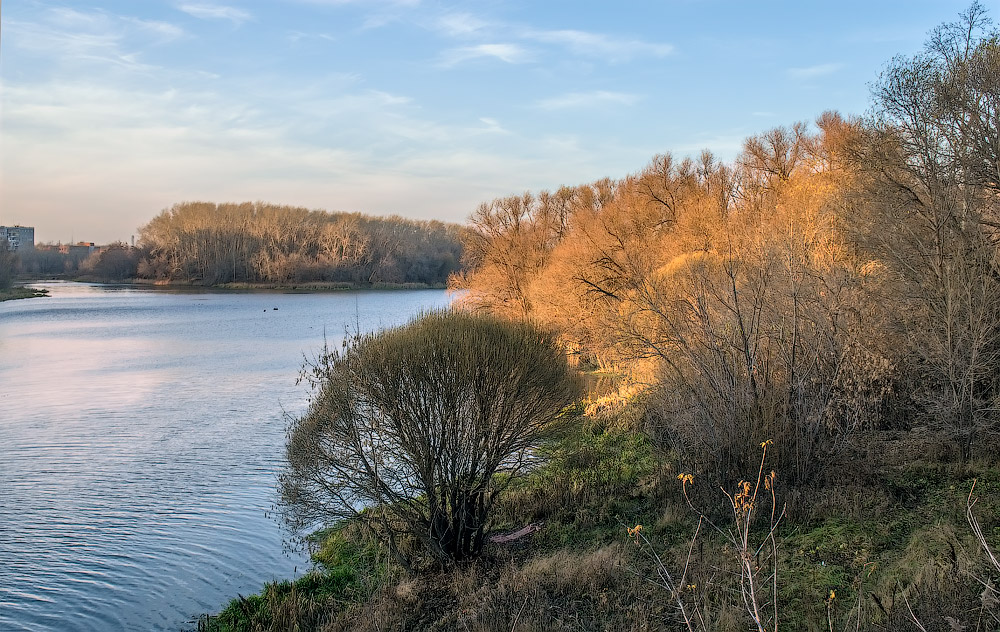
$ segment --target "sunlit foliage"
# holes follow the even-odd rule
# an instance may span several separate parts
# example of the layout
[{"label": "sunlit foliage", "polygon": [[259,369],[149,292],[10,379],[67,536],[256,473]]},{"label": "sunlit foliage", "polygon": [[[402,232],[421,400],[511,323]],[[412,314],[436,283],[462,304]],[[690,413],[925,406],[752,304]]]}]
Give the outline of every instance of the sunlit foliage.
[{"label": "sunlit foliage", "polygon": [[710,472],[725,486],[752,465],[753,447],[774,437],[773,454],[794,482],[819,482],[858,432],[925,424],[945,432],[967,459],[979,434],[994,427],[1000,388],[1000,269],[996,252],[1000,181],[1000,48],[980,5],[974,4],[958,22],[936,28],[921,55],[893,60],[875,85],[873,116],[852,120],[828,111],[814,123],[776,128],[748,139],[736,161],[723,165],[706,152],[696,159],[659,155],[637,174],[550,193],[505,198],[482,205],[473,217],[468,249],[470,269],[453,283],[468,290],[465,305],[510,317],[536,319],[560,329],[566,346],[592,365],[630,370],[643,366],[658,405],[649,419],[655,432],[695,471]]},{"label": "sunlit foliage", "polygon": [[382,218],[353,213],[333,213],[259,203],[220,204],[198,202],[177,204],[161,213],[140,230],[140,245],[149,253],[139,265],[138,274],[145,278],[192,281],[212,285],[237,282],[262,283],[280,283],[311,281],[343,282],[356,284],[401,283],[443,284],[459,267],[462,227],[435,221],[417,221],[394,217]]}]

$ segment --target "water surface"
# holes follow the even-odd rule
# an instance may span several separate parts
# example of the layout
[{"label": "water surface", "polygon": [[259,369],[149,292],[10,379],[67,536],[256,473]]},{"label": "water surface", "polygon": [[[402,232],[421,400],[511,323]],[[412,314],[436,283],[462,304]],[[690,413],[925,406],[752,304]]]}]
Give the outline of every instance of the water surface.
[{"label": "water surface", "polygon": [[283,550],[281,526],[268,512],[274,499],[275,474],[282,458],[285,415],[303,411],[308,390],[294,383],[304,357],[313,357],[325,340],[338,345],[347,329],[367,331],[404,322],[422,310],[447,304],[444,291],[372,291],[313,294],[184,292],[70,283],[51,283],[51,297],[0,303],[0,630],[184,630],[198,613],[218,610],[231,597],[256,591],[265,581],[295,577],[309,566],[303,555]]}]

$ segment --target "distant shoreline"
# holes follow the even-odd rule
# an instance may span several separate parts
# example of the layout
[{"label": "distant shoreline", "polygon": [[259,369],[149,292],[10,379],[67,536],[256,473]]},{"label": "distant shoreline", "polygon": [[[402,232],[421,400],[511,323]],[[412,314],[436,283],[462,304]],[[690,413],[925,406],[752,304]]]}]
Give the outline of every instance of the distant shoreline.
[{"label": "distant shoreline", "polygon": [[[63,281],[89,283],[144,286],[160,289],[195,289],[229,291],[275,291],[307,293],[365,290],[390,290],[447,289],[447,284],[407,283],[389,283],[377,282],[368,284],[345,282],[302,282],[280,283],[253,283],[241,282],[217,284],[206,284],[196,281],[167,281],[147,279],[135,279],[113,280],[83,276],[70,278],[63,277],[23,280],[22,284],[41,283],[51,281]],[[28,298],[32,296],[13,296],[7,298]],[[7,296],[3,292],[0,296]]]},{"label": "distant shoreline", "polygon": [[226,291],[274,291],[304,293],[316,293],[361,290],[397,290],[420,289],[447,289],[446,284],[404,283],[384,283],[362,284],[346,282],[304,282],[282,283],[259,283],[237,282],[218,284],[204,284],[193,281],[175,281],[167,282],[144,279],[135,279],[124,282],[135,285],[148,286],[159,288],[194,289],[200,289]]},{"label": "distant shoreline", "polygon": [[0,302],[12,300],[24,299],[42,297],[48,296],[48,290],[42,289],[37,289],[21,286],[15,286],[8,290],[0,290]]}]

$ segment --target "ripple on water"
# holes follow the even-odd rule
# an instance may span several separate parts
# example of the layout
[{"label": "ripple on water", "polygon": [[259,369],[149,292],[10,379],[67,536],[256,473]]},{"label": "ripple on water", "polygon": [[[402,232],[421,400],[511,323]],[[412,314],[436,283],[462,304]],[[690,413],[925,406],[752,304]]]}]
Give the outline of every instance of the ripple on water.
[{"label": "ripple on water", "polygon": [[282,458],[285,425],[284,412],[300,413],[308,392],[294,384],[303,356],[313,356],[322,344],[324,329],[335,346],[338,335],[359,321],[369,329],[400,323],[420,311],[447,303],[444,292],[380,292],[298,295],[266,294],[184,294],[73,284],[52,284],[50,298],[0,303],[0,579],[0,631],[181,630],[199,613],[215,610],[236,594],[255,591],[266,581],[290,577],[307,564],[301,555],[285,555],[281,527],[266,515],[273,503],[275,475]]}]

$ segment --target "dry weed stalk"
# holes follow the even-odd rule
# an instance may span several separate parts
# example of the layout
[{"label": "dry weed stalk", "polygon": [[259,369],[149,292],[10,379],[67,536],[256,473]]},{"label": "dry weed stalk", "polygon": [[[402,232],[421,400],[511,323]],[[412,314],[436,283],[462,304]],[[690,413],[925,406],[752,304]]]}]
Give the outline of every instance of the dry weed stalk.
[{"label": "dry weed stalk", "polygon": [[[628,533],[637,544],[642,543],[644,548],[653,559],[656,570],[656,579],[642,578],[666,589],[677,606],[683,620],[689,632],[697,630],[708,630],[702,611],[701,605],[698,601],[695,585],[687,583],[688,574],[695,543],[700,534],[703,518],[700,518],[696,529],[690,543],[684,567],[679,580],[675,580],[666,565],[645,534],[641,524],[628,528]],[[694,594],[695,604],[685,604],[684,594],[685,589]]]},{"label": "dry weed stalk", "polygon": [[[628,532],[637,544],[642,543],[654,561],[658,577],[653,582],[666,588],[677,605],[688,630],[708,630],[703,611],[704,604],[698,599],[695,585],[687,583],[692,553],[703,524],[708,524],[732,546],[740,571],[739,590],[745,609],[759,632],[778,632],[778,587],[776,531],[785,514],[785,509],[777,510],[775,490],[776,472],[764,473],[767,449],[773,443],[768,440],[761,443],[762,453],[756,482],[740,481],[732,494],[722,489],[730,505],[733,516],[733,524],[725,529],[714,523],[706,514],[695,507],[688,494],[688,485],[693,485],[695,476],[683,473],[679,475],[687,504],[699,517],[698,525],[690,544],[684,568],[679,581],[675,579],[642,530],[642,524],[629,528]],[[758,540],[753,533],[754,516],[769,495],[770,509],[766,534]],[[685,603],[684,591],[693,594],[694,604]]]},{"label": "dry weed stalk", "polygon": [[[974,480],[967,499],[966,510],[967,520],[974,535],[984,552],[994,572],[1000,574],[1000,563],[991,547],[987,541],[981,526],[974,512],[974,507],[978,500],[974,495],[977,479]],[[976,581],[983,586],[983,590],[980,594],[980,600],[982,604],[980,618],[988,617],[992,620],[994,625],[1000,625],[1000,614],[997,607],[1000,603],[1000,593],[992,580],[975,577]]]}]

